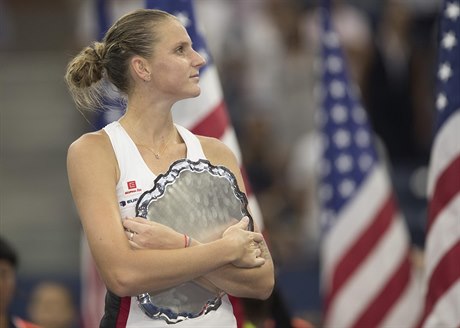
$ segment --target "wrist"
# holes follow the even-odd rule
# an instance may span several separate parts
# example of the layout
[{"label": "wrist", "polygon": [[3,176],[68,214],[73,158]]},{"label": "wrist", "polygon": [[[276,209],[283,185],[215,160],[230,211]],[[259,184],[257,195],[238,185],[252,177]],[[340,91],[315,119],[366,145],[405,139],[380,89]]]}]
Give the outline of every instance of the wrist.
[{"label": "wrist", "polygon": [[237,259],[236,250],[235,252],[234,245],[235,245],[230,239],[226,238],[222,238],[215,241],[215,242],[219,244],[220,256],[224,259],[227,264],[231,263]]}]

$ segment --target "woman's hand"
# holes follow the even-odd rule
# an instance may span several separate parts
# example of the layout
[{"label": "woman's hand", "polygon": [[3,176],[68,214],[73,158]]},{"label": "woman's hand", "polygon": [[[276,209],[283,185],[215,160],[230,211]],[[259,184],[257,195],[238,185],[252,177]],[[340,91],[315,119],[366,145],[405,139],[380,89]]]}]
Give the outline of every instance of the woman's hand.
[{"label": "woman's hand", "polygon": [[249,219],[250,218],[244,217],[241,221],[233,225],[226,229],[222,236],[223,239],[228,239],[232,245],[236,247],[236,259],[231,263],[238,267],[245,268],[249,268],[262,266],[265,262],[265,258],[259,257],[262,253],[259,243],[263,242],[263,237],[260,233],[252,232],[247,230]]},{"label": "woman's hand", "polygon": [[123,220],[123,225],[125,229],[125,233],[128,238],[130,244],[133,248],[140,249],[176,249],[184,247],[184,235],[175,231],[171,228],[156,222],[150,221],[144,218],[134,217],[136,218],[127,218]]},{"label": "woman's hand", "polygon": [[[123,220],[123,225],[126,231],[125,232],[131,246],[136,249],[176,249],[184,247],[184,235],[164,225],[142,218],[128,218]],[[242,220],[226,229],[222,235],[222,238],[227,240],[230,246],[235,249],[235,259],[232,264],[238,267],[245,268],[249,268],[261,266],[265,263],[265,259],[261,256],[262,252],[260,243],[264,241],[261,233],[252,232],[247,230],[249,220],[246,216]]]}]

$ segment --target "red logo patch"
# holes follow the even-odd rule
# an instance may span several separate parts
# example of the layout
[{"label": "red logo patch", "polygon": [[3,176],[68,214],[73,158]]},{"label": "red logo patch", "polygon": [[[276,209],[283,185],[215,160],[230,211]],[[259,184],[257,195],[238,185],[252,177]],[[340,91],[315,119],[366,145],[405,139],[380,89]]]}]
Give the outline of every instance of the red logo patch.
[{"label": "red logo patch", "polygon": [[131,189],[135,189],[137,188],[136,183],[136,181],[132,180],[134,181],[128,181],[127,184],[129,190]]}]

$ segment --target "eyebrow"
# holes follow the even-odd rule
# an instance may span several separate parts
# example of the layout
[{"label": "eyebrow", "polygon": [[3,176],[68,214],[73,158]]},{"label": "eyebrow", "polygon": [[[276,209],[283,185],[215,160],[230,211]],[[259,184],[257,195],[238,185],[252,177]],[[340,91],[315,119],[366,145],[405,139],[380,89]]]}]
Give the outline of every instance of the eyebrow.
[{"label": "eyebrow", "polygon": [[186,46],[191,45],[189,46],[193,48],[193,42],[185,41],[181,41],[177,43],[176,42],[175,47],[182,46]]}]

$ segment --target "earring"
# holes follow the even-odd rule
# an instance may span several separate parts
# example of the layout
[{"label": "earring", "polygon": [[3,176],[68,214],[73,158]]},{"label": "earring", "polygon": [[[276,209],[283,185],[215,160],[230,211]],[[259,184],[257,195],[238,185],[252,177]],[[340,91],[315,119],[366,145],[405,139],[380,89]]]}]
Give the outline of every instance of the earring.
[{"label": "earring", "polygon": [[144,82],[149,82],[151,80],[151,76],[149,73],[148,75],[144,80]]}]

